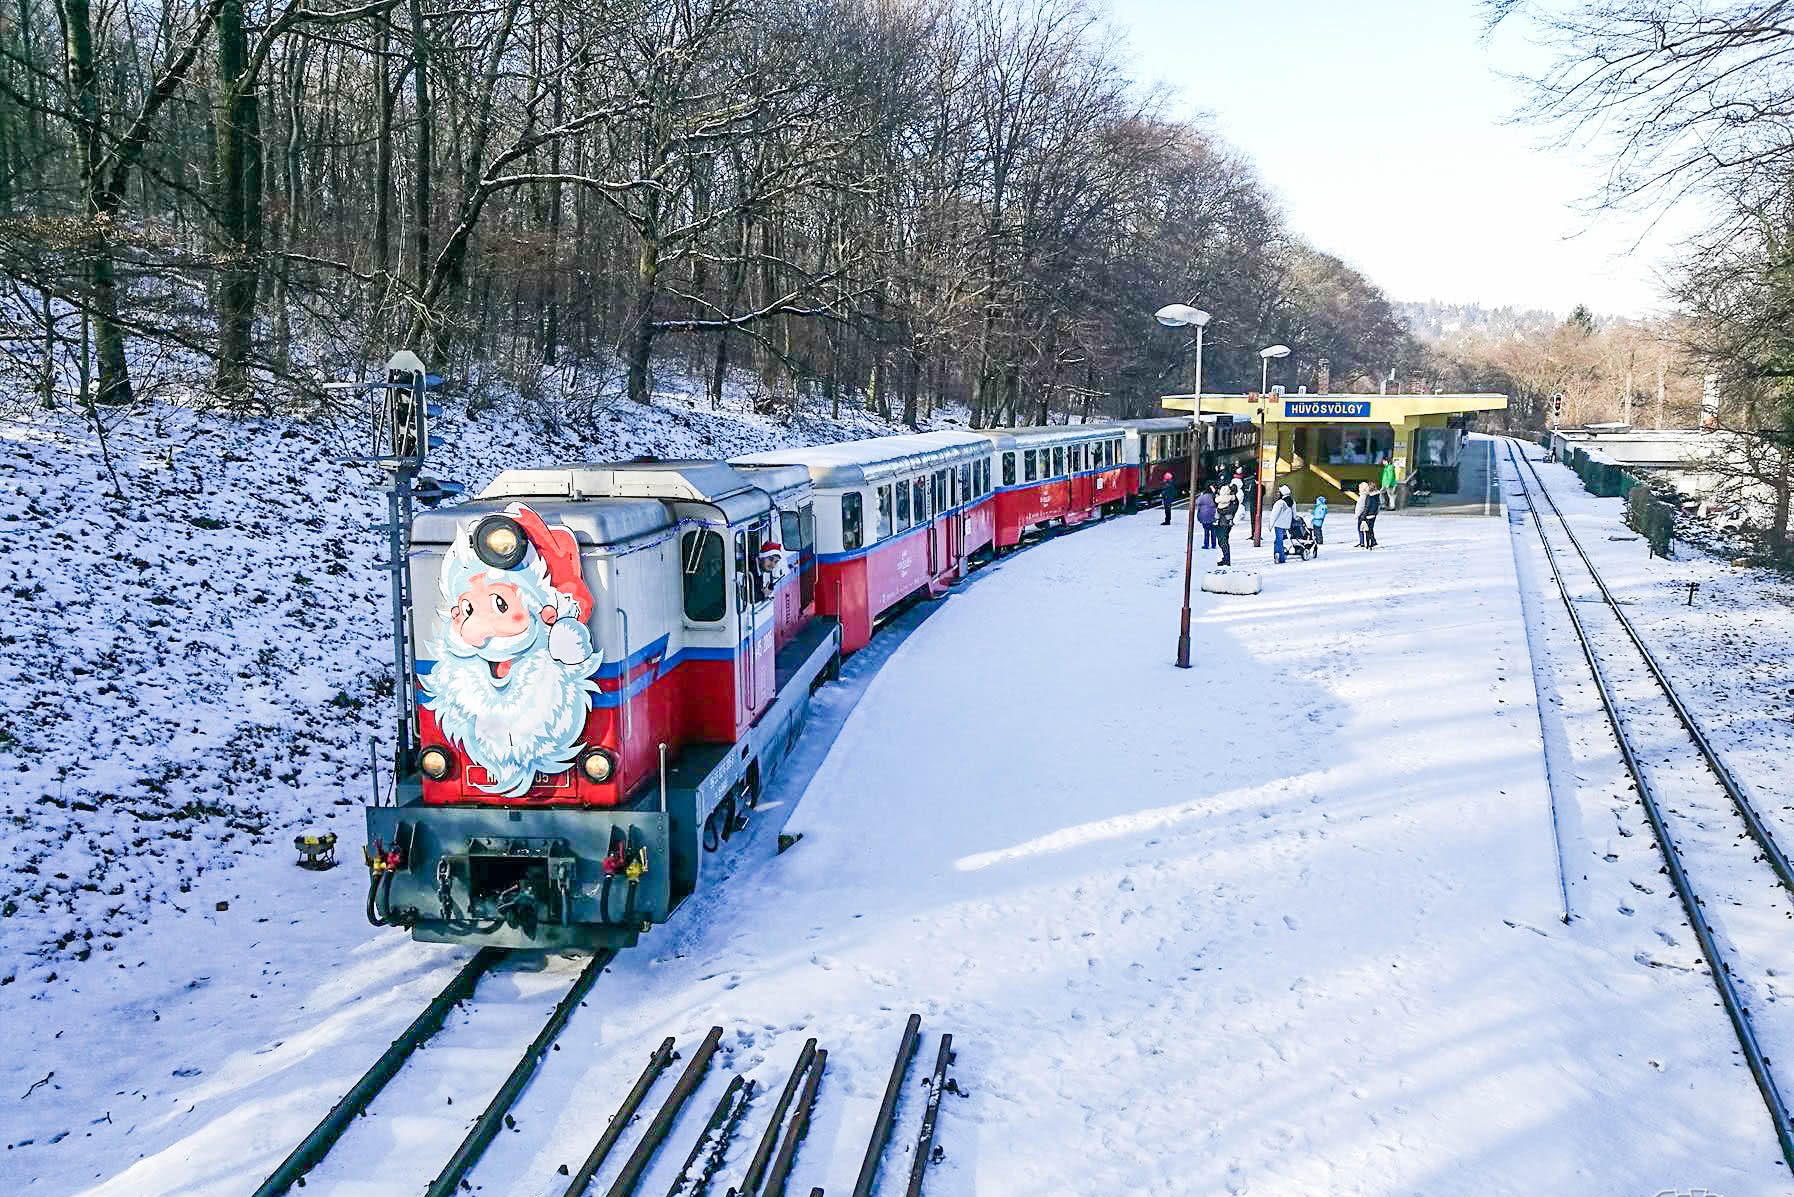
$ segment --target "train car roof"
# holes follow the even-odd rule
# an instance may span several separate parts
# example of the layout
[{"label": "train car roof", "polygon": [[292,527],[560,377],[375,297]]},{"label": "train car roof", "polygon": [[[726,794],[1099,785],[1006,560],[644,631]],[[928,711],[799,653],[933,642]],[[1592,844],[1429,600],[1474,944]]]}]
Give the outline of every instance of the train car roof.
[{"label": "train car roof", "polygon": [[1188,417],[1155,417],[1149,418],[1112,421],[1112,423],[1134,433],[1188,431],[1192,426],[1192,420]]},{"label": "train car roof", "polygon": [[733,463],[738,472],[754,484],[778,497],[785,497],[811,486],[812,482],[809,472],[804,466],[796,464],[776,464],[772,465],[752,464],[738,461]]},{"label": "train car roof", "polygon": [[[551,524],[569,527],[580,545],[622,545],[669,530],[676,522],[665,502],[647,498],[589,498],[573,499],[532,499],[527,505]],[[441,546],[450,544],[455,536],[487,515],[503,513],[513,499],[484,499],[419,513],[412,522],[412,539],[415,544]]]},{"label": "train car roof", "polygon": [[979,429],[973,434],[986,439],[999,450],[1025,446],[1065,444],[1115,437],[1117,430],[1111,423],[1093,424],[1007,427]]},{"label": "train car roof", "polygon": [[768,451],[732,458],[734,464],[750,466],[773,465],[800,465],[806,468],[814,484],[821,487],[850,488],[975,460],[990,450],[986,438],[961,432],[932,432],[865,439],[838,444]]}]

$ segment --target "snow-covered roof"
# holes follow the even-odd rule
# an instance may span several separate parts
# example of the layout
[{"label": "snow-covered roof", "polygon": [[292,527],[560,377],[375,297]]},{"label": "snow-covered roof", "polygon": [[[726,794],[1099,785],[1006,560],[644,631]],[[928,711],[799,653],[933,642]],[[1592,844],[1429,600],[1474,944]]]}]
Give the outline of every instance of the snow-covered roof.
[{"label": "snow-covered roof", "polygon": [[838,444],[755,453],[732,459],[735,465],[756,465],[792,464],[806,466],[813,482],[820,487],[850,488],[975,460],[991,451],[988,439],[976,434],[955,432],[934,432],[857,440]]}]

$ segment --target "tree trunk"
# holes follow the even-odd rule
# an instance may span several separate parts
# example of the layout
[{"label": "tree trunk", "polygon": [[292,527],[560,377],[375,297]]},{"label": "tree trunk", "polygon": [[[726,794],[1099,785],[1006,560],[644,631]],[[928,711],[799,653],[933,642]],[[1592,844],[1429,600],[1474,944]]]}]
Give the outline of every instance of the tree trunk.
[{"label": "tree trunk", "polygon": [[635,285],[635,301],[624,351],[627,364],[627,394],[632,401],[643,404],[650,403],[649,370],[655,331],[653,319],[659,267],[659,243],[651,238],[644,237],[638,252]]},{"label": "tree trunk", "polygon": [[219,284],[215,308],[218,325],[217,387],[224,396],[240,399],[246,397],[262,244],[262,141],[259,116],[259,90],[255,79],[247,76],[248,43],[243,0],[224,0],[217,23],[216,134],[217,141],[214,198],[220,242]]}]

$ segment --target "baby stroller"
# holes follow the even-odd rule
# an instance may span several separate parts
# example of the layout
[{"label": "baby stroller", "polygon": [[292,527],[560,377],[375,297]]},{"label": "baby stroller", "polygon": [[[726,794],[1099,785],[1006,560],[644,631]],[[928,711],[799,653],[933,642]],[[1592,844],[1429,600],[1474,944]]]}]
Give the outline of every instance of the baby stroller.
[{"label": "baby stroller", "polygon": [[1297,515],[1286,535],[1285,547],[1287,552],[1305,561],[1318,555],[1318,545],[1309,523]]}]

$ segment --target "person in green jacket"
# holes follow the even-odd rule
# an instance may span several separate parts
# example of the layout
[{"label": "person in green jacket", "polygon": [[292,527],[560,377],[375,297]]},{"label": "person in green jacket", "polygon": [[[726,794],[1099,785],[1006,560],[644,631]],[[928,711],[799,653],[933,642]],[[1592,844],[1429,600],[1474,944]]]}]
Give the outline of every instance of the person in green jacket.
[{"label": "person in green jacket", "polygon": [[1396,491],[1399,481],[1396,469],[1388,455],[1384,455],[1381,460],[1382,470],[1379,488],[1383,493],[1384,504],[1392,504],[1396,497]]}]

